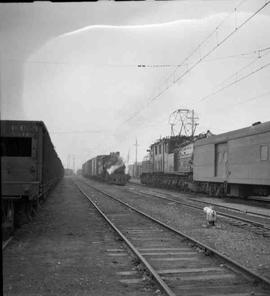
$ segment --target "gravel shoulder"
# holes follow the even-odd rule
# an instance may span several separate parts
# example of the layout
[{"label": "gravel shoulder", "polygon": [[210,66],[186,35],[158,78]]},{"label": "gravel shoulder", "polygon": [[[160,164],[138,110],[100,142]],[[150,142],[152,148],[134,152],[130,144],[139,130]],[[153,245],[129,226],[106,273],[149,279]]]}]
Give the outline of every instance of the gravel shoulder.
[{"label": "gravel shoulder", "polygon": [[[70,178],[64,178],[50,195],[33,221],[23,226],[16,232],[13,240],[3,253],[3,269],[4,295],[73,295],[131,295],[156,295],[157,288],[143,278],[143,274],[139,272],[134,276],[139,281],[132,283],[134,277],[120,276],[119,272],[123,271],[136,270],[133,256],[106,223],[80,194]],[[119,257],[119,250],[122,255]]]},{"label": "gravel shoulder", "polygon": [[237,212],[241,216],[244,218],[247,217],[262,223],[270,225],[270,203],[258,201],[250,199],[247,200],[238,198],[228,197],[220,198],[222,197],[210,197],[204,194],[200,193],[196,193],[185,192],[185,193],[171,189],[159,188],[154,188],[143,185],[139,183],[130,183],[125,187],[129,188],[134,189],[135,186],[138,191],[143,192],[148,192],[156,194],[161,194],[167,197],[172,198],[178,200],[182,200],[204,204],[212,204],[215,208],[219,208],[226,212],[231,213]]},{"label": "gravel shoulder", "polygon": [[[104,190],[110,191],[121,200],[126,202],[162,221],[179,230],[202,242],[224,254],[256,272],[266,277],[270,278],[270,237],[264,237],[246,229],[231,225],[220,219],[215,227],[207,227],[204,213],[200,213],[196,210],[179,205],[172,202],[165,201],[155,197],[136,195],[136,188],[133,193],[125,191],[125,187],[111,186],[94,182],[93,184],[100,187]],[[87,182],[93,182],[88,179]]]}]

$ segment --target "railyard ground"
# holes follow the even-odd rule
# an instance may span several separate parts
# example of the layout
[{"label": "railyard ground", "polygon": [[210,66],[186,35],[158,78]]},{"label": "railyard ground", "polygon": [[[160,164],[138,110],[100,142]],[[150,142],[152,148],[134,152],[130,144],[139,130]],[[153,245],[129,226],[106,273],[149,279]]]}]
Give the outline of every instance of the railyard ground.
[{"label": "railyard ground", "polygon": [[[70,178],[64,178],[51,194],[43,205],[41,210],[31,223],[24,225],[16,231],[14,238],[3,253],[3,287],[4,295],[23,295],[27,296],[42,295],[103,295],[162,295],[158,287],[139,269],[137,275],[128,276],[120,275],[121,271],[138,269],[137,263],[133,256],[108,226],[105,222],[89,204],[87,200],[80,194]],[[124,256],[118,256],[117,250],[124,249]]]},{"label": "railyard ground", "polygon": [[[270,236],[265,237],[252,231],[247,227],[237,226],[217,216],[216,227],[207,227],[207,225],[204,213],[187,207],[179,206],[173,202],[169,202],[164,200],[142,194],[143,195],[121,193],[115,186],[111,191],[120,199],[158,219],[209,246],[257,273],[270,279]],[[161,190],[154,188],[145,187],[144,191],[152,191],[171,192],[166,190]],[[186,193],[178,193],[172,194],[180,199],[186,197]],[[131,185],[135,194],[140,189]]]},{"label": "railyard ground", "polygon": [[[140,188],[133,186],[113,186],[99,183],[89,180],[85,181],[91,183],[98,187],[102,186],[102,189],[108,191],[123,201],[165,223],[202,242],[223,254],[257,273],[270,279],[270,237],[255,233],[248,227],[238,226],[219,217],[217,217],[216,227],[207,227],[206,218],[203,212],[183,206],[179,206],[175,203],[143,194],[141,195],[135,194]],[[180,200],[186,197],[186,193],[177,192],[176,194]],[[157,189],[146,187],[144,190],[153,191]],[[134,190],[128,190],[128,187]]]},{"label": "railyard ground", "polygon": [[[126,276],[119,274],[123,271],[137,270],[137,262],[129,251],[92,207],[86,199],[81,195],[71,179],[67,177],[63,179],[49,197],[38,214],[31,223],[25,225],[16,231],[14,239],[3,253],[3,269],[4,295],[138,295],[162,295],[158,288],[140,269],[136,276]],[[141,196],[126,192],[126,186],[115,186],[84,180],[112,193],[123,200],[216,249],[231,258],[261,274],[270,278],[270,238],[255,234],[247,229],[239,228],[219,220],[216,227],[212,228],[205,227],[204,215],[199,215],[196,211],[183,207],[178,207],[173,203],[166,203],[151,197]],[[124,249],[125,256],[120,256],[116,252],[120,249]]]}]

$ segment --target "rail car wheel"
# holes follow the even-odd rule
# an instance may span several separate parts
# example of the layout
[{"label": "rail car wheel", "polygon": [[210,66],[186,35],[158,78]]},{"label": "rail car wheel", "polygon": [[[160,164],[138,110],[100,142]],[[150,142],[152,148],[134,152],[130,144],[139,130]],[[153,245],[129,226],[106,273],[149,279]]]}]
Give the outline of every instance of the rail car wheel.
[{"label": "rail car wheel", "polygon": [[40,204],[40,200],[39,197],[33,201],[33,210],[36,215],[41,206]]},{"label": "rail car wheel", "polygon": [[14,204],[13,200],[7,200],[2,203],[2,228],[3,240],[7,239],[13,232],[14,230]]},{"label": "rail car wheel", "polygon": [[33,204],[35,203],[32,201],[28,201],[30,200],[26,201],[25,206],[25,210],[26,216],[29,222],[30,221],[31,221],[34,215],[35,214]]},{"label": "rail car wheel", "polygon": [[34,214],[33,209],[33,201],[29,201],[27,197],[23,198],[17,202],[16,201],[15,220],[15,225],[18,227],[31,221]]}]

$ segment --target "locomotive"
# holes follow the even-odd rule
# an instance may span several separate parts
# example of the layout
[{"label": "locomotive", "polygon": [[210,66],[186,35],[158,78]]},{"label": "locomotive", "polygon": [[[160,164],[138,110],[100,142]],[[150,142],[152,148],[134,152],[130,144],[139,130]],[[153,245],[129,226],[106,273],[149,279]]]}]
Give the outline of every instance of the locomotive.
[{"label": "locomotive", "polygon": [[63,176],[63,166],[55,150],[46,127],[44,123],[40,121],[19,121],[3,120],[1,123],[1,166],[2,190],[1,194],[2,212],[2,231],[4,238],[9,236],[13,231],[15,227],[27,221],[31,220],[31,218],[37,210],[39,206],[40,199],[44,199],[49,190],[52,189]]},{"label": "locomotive", "polygon": [[176,188],[185,191],[204,192],[216,196],[227,196],[246,197],[252,195],[261,195],[266,196],[270,194],[270,122],[262,123],[258,122],[249,127],[213,136],[210,132],[193,137],[187,137],[179,136],[160,139],[150,146],[147,157],[145,157],[142,163],[141,183],[146,185],[169,188]]},{"label": "locomotive", "polygon": [[127,183],[130,177],[128,174],[125,174],[125,170],[126,168],[124,163],[121,157],[119,152],[112,152],[108,155],[100,155],[93,158],[89,160],[82,165],[82,174],[84,177],[91,178],[109,183],[109,184],[124,185]]}]

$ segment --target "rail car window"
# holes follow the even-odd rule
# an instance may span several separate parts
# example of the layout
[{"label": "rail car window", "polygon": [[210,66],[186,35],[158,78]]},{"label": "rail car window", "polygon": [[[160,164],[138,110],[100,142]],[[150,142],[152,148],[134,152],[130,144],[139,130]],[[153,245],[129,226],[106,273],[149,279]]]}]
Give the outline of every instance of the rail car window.
[{"label": "rail car window", "polygon": [[159,145],[159,154],[161,154],[161,145]]},{"label": "rail car window", "polygon": [[155,146],[155,155],[157,155],[157,146]]},{"label": "rail car window", "polygon": [[266,145],[261,145],[260,148],[260,158],[263,162],[263,160],[268,160],[268,153],[269,155],[268,146]]},{"label": "rail car window", "polygon": [[31,157],[32,143],[32,138],[28,137],[1,137],[1,150],[0,152],[1,156],[12,157]]}]

